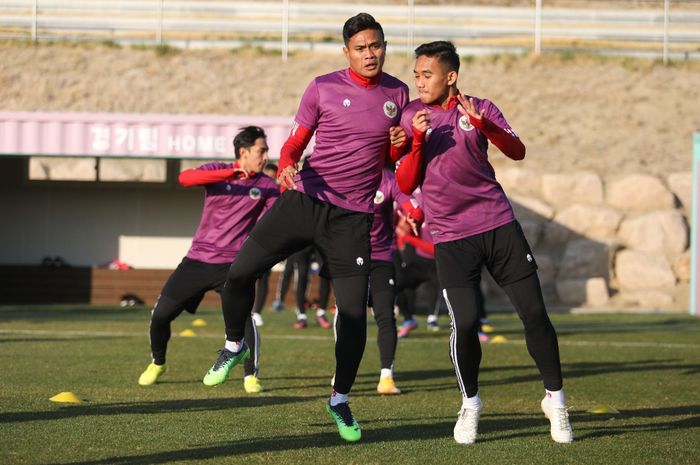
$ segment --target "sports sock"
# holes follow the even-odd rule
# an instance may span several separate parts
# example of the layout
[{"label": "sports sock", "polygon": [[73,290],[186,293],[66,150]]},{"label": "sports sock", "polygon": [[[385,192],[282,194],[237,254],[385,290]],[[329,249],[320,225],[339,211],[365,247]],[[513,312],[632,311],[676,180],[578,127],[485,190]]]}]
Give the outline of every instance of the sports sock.
[{"label": "sports sock", "polygon": [[551,402],[558,405],[565,405],[565,400],[564,391],[563,389],[556,391],[545,390],[545,396],[550,399]]},{"label": "sports sock", "polygon": [[242,345],[242,341],[238,342],[234,341],[230,341],[226,340],[225,343],[225,349],[229,351],[234,353],[238,353],[240,350]]},{"label": "sports sock", "polygon": [[332,393],[330,397],[330,401],[329,401],[331,406],[335,406],[341,403],[347,403],[348,401],[348,394],[342,394],[335,392],[337,391],[332,391]]},{"label": "sports sock", "polygon": [[305,320],[307,319],[307,315],[304,313],[300,313],[297,309],[297,319],[300,320]]},{"label": "sports sock", "polygon": [[471,397],[467,397],[465,396],[463,397],[462,408],[476,409],[479,408],[481,401],[480,403],[480,398],[478,392],[475,396]]},{"label": "sports sock", "polygon": [[391,368],[382,368],[381,371],[380,375],[380,379],[381,379],[389,377],[393,377],[393,372]]},{"label": "sports sock", "polygon": [[326,310],[321,308],[318,308],[316,312],[317,317],[324,316],[325,316],[326,312]]}]

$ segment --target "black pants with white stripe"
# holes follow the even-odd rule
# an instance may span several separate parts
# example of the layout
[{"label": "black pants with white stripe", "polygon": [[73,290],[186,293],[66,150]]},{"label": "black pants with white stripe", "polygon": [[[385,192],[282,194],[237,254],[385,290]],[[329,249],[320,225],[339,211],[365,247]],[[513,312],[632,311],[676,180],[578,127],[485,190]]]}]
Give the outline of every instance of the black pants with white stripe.
[{"label": "black pants with white stripe", "polygon": [[563,385],[557,337],[547,313],[543,298],[534,257],[518,223],[514,221],[490,231],[466,238],[436,245],[436,260],[440,282],[453,324],[453,331],[450,338],[450,353],[456,372],[462,395],[472,397],[478,392],[478,375],[482,353],[478,337],[479,319],[479,301],[478,288],[481,278],[482,266],[486,267],[508,296],[524,326],[527,349],[539,370],[546,389],[555,391],[561,389]]}]

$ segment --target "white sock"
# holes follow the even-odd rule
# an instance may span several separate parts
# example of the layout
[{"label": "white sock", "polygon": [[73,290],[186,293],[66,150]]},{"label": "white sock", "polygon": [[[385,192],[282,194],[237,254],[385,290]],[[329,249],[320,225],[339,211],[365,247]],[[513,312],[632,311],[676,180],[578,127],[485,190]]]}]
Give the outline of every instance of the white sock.
[{"label": "white sock", "polygon": [[242,345],[242,341],[238,342],[225,340],[225,349],[231,352],[236,353],[240,351]]},{"label": "white sock", "polygon": [[430,315],[428,315],[427,320],[428,323],[437,322],[438,318],[436,315],[432,314]]},{"label": "white sock", "polygon": [[348,401],[348,394],[342,394],[335,392],[337,391],[332,391],[332,393],[329,401],[331,406],[335,406],[341,403],[347,403]]},{"label": "white sock", "polygon": [[481,405],[480,397],[479,396],[478,391],[475,396],[471,397],[463,397],[462,408],[474,409],[478,409]]},{"label": "white sock", "polygon": [[545,390],[545,395],[549,400],[551,402],[555,404],[555,405],[559,405],[564,406],[565,402],[564,390],[562,389],[557,391],[553,391]]},{"label": "white sock", "polygon": [[388,377],[393,377],[393,370],[390,368],[382,368],[380,374],[380,379],[382,379]]},{"label": "white sock", "polygon": [[300,313],[297,309],[297,319],[300,320],[305,320],[307,319],[307,315],[304,313]]},{"label": "white sock", "polygon": [[317,317],[324,316],[325,316],[327,310],[320,308],[318,310],[317,308],[316,315]]}]

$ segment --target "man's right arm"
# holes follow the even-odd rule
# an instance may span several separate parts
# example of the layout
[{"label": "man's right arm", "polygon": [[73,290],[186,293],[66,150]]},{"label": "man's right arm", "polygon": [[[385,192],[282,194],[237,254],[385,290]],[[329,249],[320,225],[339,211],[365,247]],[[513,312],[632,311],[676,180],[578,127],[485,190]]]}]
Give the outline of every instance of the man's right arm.
[{"label": "man's right arm", "polygon": [[295,189],[296,186],[293,180],[298,171],[297,163],[300,161],[304,151],[310,141],[318,123],[320,113],[319,108],[320,97],[317,83],[314,79],[307,87],[302,97],[288,138],[285,142],[280,152],[280,158],[277,175],[277,179],[282,189]]},{"label": "man's right arm", "polygon": [[180,172],[178,179],[179,183],[184,187],[188,187],[208,184],[225,181],[235,175],[239,171],[234,168],[206,169],[196,168],[198,169],[190,169]]},{"label": "man's right arm", "polygon": [[280,152],[280,157],[277,175],[280,185],[286,188],[293,189],[296,187],[292,178],[297,174],[298,169],[297,164],[300,160],[304,151],[311,139],[314,132],[295,121],[292,129]]}]

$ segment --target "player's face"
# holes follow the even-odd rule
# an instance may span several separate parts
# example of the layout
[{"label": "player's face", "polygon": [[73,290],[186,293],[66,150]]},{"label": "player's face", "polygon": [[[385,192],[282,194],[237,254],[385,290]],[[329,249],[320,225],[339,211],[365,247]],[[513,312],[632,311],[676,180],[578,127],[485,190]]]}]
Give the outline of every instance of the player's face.
[{"label": "player's face", "polygon": [[264,137],[256,139],[254,146],[240,149],[240,154],[239,163],[242,168],[250,172],[260,173],[269,159],[268,154],[268,146]]},{"label": "player's face", "polygon": [[344,54],[352,70],[366,78],[373,78],[377,76],[381,73],[385,58],[386,44],[382,35],[378,30],[371,29],[367,29],[357,33],[349,39],[347,46],[343,48]]},{"label": "player's face", "polygon": [[457,79],[457,73],[454,71],[449,71],[438,61],[437,57],[419,56],[416,61],[414,72],[415,83],[421,102],[428,105],[435,104],[441,104],[447,100],[454,92],[454,85]]}]

